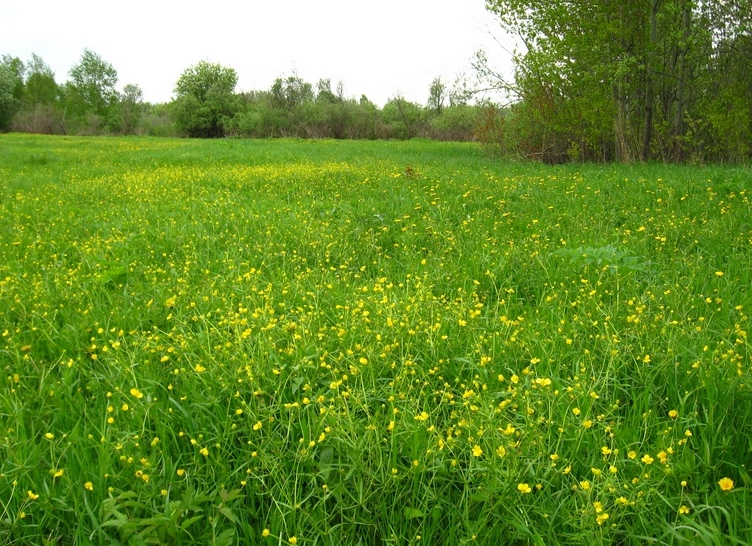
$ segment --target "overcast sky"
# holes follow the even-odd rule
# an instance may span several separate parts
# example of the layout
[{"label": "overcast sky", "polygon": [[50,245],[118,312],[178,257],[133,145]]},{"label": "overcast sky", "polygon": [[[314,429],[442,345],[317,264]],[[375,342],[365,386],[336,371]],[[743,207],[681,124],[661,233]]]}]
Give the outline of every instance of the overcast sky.
[{"label": "overcast sky", "polygon": [[321,78],[331,78],[333,88],[342,79],[347,97],[359,98],[363,94],[380,106],[396,94],[425,105],[430,83],[437,75],[450,84],[462,70],[471,75],[470,63],[475,51],[483,47],[498,68],[511,73],[509,56],[495,39],[510,49],[514,46],[502,40],[497,20],[484,9],[484,0],[378,0],[366,2],[357,0],[215,0],[194,4],[186,1],[136,0],[113,2],[102,0],[0,0],[0,19],[3,31],[0,37],[0,53],[28,60],[34,51],[51,67],[59,84],[67,80],[70,68],[78,62],[85,47],[91,49],[116,68],[119,79],[118,88],[130,83],[140,85],[147,102],[166,102],[172,100],[174,84],[185,69],[203,60],[234,68],[239,76],[238,91],[268,90],[275,78],[295,73],[313,85]]}]

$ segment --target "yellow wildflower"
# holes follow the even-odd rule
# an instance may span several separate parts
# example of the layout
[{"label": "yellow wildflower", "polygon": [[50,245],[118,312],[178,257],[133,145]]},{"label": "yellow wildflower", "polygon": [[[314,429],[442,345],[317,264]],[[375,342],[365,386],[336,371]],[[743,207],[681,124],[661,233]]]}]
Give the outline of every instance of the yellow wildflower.
[{"label": "yellow wildflower", "polygon": [[728,491],[732,490],[734,486],[734,481],[727,477],[723,477],[718,483],[720,487],[723,491]]}]

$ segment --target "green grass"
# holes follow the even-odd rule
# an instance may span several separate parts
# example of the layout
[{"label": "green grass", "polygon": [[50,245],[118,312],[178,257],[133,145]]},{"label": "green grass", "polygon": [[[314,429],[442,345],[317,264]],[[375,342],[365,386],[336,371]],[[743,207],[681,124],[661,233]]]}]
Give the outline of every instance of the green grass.
[{"label": "green grass", "polygon": [[[0,337],[2,445],[0,456],[0,544],[80,543],[123,544],[611,544],[744,544],[752,541],[749,463],[752,456],[752,354],[748,340],[752,259],[752,187],[749,169],[722,167],[562,165],[493,162],[472,144],[302,141],[205,141],[1,135],[0,145]],[[731,491],[721,489],[721,478],[734,480]]]}]

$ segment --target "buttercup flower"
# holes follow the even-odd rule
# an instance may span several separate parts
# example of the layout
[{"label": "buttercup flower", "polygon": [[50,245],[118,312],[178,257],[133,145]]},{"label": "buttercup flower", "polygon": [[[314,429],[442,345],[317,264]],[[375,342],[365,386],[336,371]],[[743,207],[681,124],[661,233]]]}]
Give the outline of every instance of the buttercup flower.
[{"label": "buttercup flower", "polygon": [[718,483],[720,487],[723,491],[728,491],[732,490],[734,486],[734,481],[727,477],[723,477]]}]

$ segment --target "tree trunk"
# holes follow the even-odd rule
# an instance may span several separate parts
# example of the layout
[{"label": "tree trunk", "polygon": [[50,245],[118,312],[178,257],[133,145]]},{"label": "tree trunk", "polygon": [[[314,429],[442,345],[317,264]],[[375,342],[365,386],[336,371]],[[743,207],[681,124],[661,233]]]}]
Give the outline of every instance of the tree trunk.
[{"label": "tree trunk", "polygon": [[647,56],[646,77],[645,102],[645,114],[642,143],[642,161],[650,161],[653,127],[654,105],[654,88],[653,83],[657,42],[657,15],[659,8],[660,0],[654,0],[651,5],[650,22],[650,36],[649,47]]},{"label": "tree trunk", "polygon": [[624,163],[631,162],[632,158],[630,152],[627,135],[628,131],[627,122],[627,101],[623,91],[623,81],[613,84],[612,90],[615,107],[614,128],[614,134],[615,148],[614,152],[616,161]]},{"label": "tree trunk", "polygon": [[687,73],[686,62],[686,55],[690,38],[691,24],[691,11],[689,7],[685,6],[682,16],[683,37],[679,52],[677,72],[677,97],[673,133],[673,145],[674,143],[673,157],[675,161],[681,161],[683,158],[683,147],[682,138],[684,134],[684,114],[686,106],[686,101],[685,96]]}]

